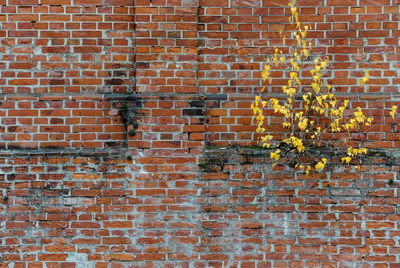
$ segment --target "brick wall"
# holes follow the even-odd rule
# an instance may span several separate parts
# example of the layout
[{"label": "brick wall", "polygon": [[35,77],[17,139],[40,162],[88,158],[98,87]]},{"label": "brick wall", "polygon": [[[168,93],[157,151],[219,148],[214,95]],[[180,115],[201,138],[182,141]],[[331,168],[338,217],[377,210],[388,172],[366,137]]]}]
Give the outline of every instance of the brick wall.
[{"label": "brick wall", "polygon": [[[280,46],[279,30],[289,31],[287,1],[271,0],[0,0],[0,117],[0,267],[317,267],[400,267],[399,184],[400,120],[390,118],[388,108],[394,105],[400,106],[399,0],[298,0],[300,20],[314,27],[309,36],[313,45],[312,57],[328,55],[331,61],[327,77],[339,96],[351,98],[353,107],[360,106],[376,119],[373,128],[354,137],[373,149],[382,149],[377,155],[367,158],[360,168],[329,166],[325,174],[313,174],[307,177],[282,165],[271,167],[267,151],[249,148],[256,144],[249,106],[262,84],[260,72],[264,60],[275,45]],[[371,79],[367,92],[362,92],[356,83],[366,69],[370,69]],[[275,94],[286,73],[278,70],[271,74],[279,79],[268,90],[269,95]],[[269,121],[272,132],[283,132],[272,116]]]}]

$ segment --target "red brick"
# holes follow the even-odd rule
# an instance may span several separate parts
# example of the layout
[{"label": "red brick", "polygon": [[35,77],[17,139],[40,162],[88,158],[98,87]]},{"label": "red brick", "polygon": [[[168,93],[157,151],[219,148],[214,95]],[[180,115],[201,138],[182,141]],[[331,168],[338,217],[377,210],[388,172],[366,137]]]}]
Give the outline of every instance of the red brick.
[{"label": "red brick", "polygon": [[56,15],[53,14],[49,15],[41,15],[40,20],[43,21],[51,21],[49,22],[58,21],[70,21],[70,15]]},{"label": "red brick", "polygon": [[9,15],[8,17],[9,21],[38,21],[39,16],[35,14],[16,14],[14,15]]},{"label": "red brick", "polygon": [[71,0],[41,0],[41,4],[44,5],[69,5],[71,4]]},{"label": "red brick", "polygon": [[130,254],[115,253],[113,254],[106,254],[104,258],[107,261],[131,261],[135,260],[135,258],[134,256]]},{"label": "red brick", "polygon": [[70,52],[70,48],[68,47],[61,47],[55,46],[53,47],[43,47],[42,50],[43,53],[66,53]]},{"label": "red brick", "polygon": [[119,245],[126,244],[130,244],[131,242],[132,241],[128,238],[122,237],[111,237],[107,238],[103,238],[102,243],[106,245],[114,244]]},{"label": "red brick", "polygon": [[97,5],[102,6],[103,4],[103,0],[73,0],[73,5],[81,5],[86,6]]},{"label": "red brick", "polygon": [[72,33],[72,37],[75,38],[101,38],[102,36],[102,32],[100,31],[73,31]]},{"label": "red brick", "polygon": [[9,5],[20,5],[24,6],[33,5],[38,5],[39,3],[39,1],[37,0],[9,0]]},{"label": "red brick", "polygon": [[49,252],[71,252],[75,251],[76,248],[72,246],[56,245],[48,245],[50,246],[45,246],[45,250]]},{"label": "red brick", "polygon": [[38,256],[39,261],[65,261],[67,259],[68,255],[69,254],[39,254],[39,258]]}]

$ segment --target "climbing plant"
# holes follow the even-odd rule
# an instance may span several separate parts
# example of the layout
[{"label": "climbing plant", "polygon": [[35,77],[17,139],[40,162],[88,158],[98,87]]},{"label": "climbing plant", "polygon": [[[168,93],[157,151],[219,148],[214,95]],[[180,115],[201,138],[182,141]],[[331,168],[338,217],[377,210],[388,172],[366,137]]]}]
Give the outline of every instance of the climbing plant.
[{"label": "climbing plant", "polygon": [[[272,148],[270,156],[275,166],[282,156],[290,160],[290,165],[309,174],[310,171],[323,171],[329,160],[328,156],[310,159],[310,152],[312,148],[335,149],[339,147],[345,149],[341,157],[341,164],[350,164],[354,158],[358,158],[368,153],[368,149],[364,147],[351,146],[352,133],[359,132],[363,126],[370,127],[375,117],[365,115],[363,109],[359,107],[351,109],[349,104],[350,100],[337,97],[331,85],[324,79],[329,61],[328,57],[324,58],[319,57],[311,58],[312,43],[307,41],[307,34],[311,29],[311,25],[303,26],[299,20],[298,10],[294,2],[288,4],[291,12],[290,22],[295,29],[288,34],[281,31],[280,35],[284,46],[288,37],[294,44],[286,53],[280,48],[274,47],[274,54],[267,58],[264,69],[261,73],[263,81],[268,83],[255,98],[251,106],[253,117],[257,124],[256,133],[260,134],[259,141],[263,147]],[[263,93],[266,88],[271,88],[274,83],[274,79],[271,74],[273,68],[287,70],[287,83],[279,88],[282,98],[266,98]],[[270,131],[265,111],[267,109],[272,110],[275,115],[282,118],[282,128],[286,131],[285,135],[274,137]],[[359,84],[365,91],[370,75],[367,69],[364,76],[359,80]],[[390,114],[394,119],[397,106],[393,106]]]}]

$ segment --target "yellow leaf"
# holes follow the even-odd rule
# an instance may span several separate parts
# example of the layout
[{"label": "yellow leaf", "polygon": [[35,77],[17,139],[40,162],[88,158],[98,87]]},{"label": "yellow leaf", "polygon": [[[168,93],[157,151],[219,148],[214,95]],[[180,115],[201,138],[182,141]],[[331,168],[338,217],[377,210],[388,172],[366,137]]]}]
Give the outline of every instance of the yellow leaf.
[{"label": "yellow leaf", "polygon": [[349,156],[353,156],[353,148],[351,145],[348,149],[347,155],[348,154]]},{"label": "yellow leaf", "polygon": [[291,123],[287,122],[283,122],[282,125],[282,126],[286,128],[290,128],[291,127]]},{"label": "yellow leaf", "polygon": [[351,160],[351,157],[345,157],[341,158],[342,163],[347,162],[345,163],[349,164]]},{"label": "yellow leaf", "polygon": [[306,60],[309,56],[309,50],[305,49],[303,51],[306,58]]},{"label": "yellow leaf", "polygon": [[325,165],[323,162],[319,162],[315,165],[315,169],[318,171],[321,170],[322,171],[324,169]]},{"label": "yellow leaf", "polygon": [[270,73],[266,70],[262,71],[261,74],[264,82],[265,81],[267,80]]},{"label": "yellow leaf", "polygon": [[273,138],[273,136],[271,135],[267,135],[263,137],[261,137],[261,139],[263,142],[263,147],[265,147],[269,148],[270,146],[271,145],[267,142]]},{"label": "yellow leaf", "polygon": [[367,149],[362,147],[363,148],[359,148],[358,150],[358,154],[367,154]]},{"label": "yellow leaf", "polygon": [[310,170],[311,170],[311,167],[309,166],[307,166],[306,171],[306,175],[308,175]]},{"label": "yellow leaf", "polygon": [[394,119],[397,108],[397,106],[392,106],[390,114],[392,117]]},{"label": "yellow leaf", "polygon": [[299,121],[298,125],[301,130],[305,130],[307,127],[308,119],[305,118],[301,121]]},{"label": "yellow leaf", "polygon": [[280,149],[278,149],[274,152],[271,152],[270,154],[270,158],[276,160],[274,161],[278,161],[280,157]]},{"label": "yellow leaf", "polygon": [[291,87],[287,90],[287,94],[290,96],[288,97],[292,97],[296,92],[296,89],[292,87]]}]

